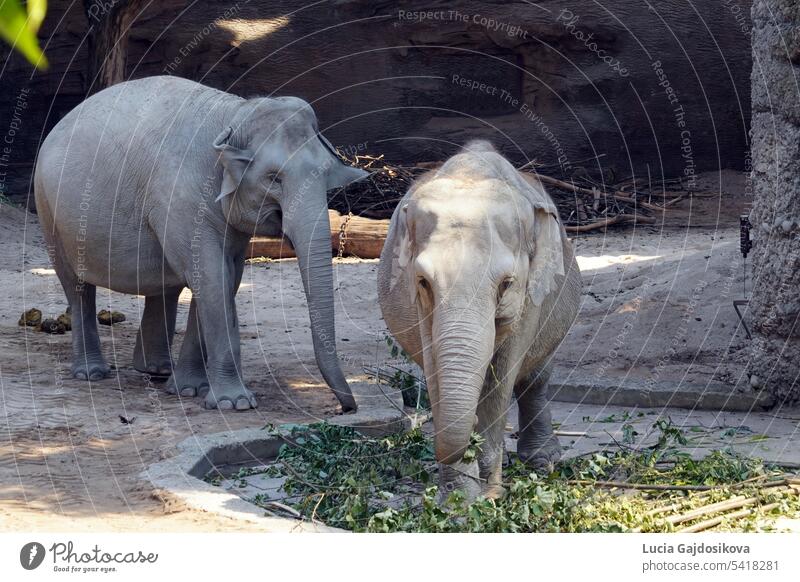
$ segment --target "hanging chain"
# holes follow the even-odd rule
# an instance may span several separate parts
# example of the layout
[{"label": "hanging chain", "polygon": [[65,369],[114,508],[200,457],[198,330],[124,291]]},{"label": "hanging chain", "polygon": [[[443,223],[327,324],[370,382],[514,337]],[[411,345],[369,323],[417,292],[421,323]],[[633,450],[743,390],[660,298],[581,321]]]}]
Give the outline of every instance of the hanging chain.
[{"label": "hanging chain", "polygon": [[347,226],[350,220],[353,216],[353,212],[349,212],[347,216],[344,217],[341,223],[339,230],[339,241],[338,258],[340,259],[343,257],[345,249],[347,237]]}]

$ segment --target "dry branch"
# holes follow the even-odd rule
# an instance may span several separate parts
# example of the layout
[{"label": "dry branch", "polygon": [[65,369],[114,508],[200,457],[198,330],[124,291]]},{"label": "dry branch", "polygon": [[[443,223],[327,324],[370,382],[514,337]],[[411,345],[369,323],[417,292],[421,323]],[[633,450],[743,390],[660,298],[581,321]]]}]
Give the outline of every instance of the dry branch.
[{"label": "dry branch", "polygon": [[[598,194],[604,194],[602,191],[596,188],[591,189],[578,186],[572,183],[566,182],[562,180],[537,173],[535,176],[542,182],[554,186],[563,190],[573,191],[573,192],[590,196],[595,200]],[[663,207],[634,199],[624,192],[616,191],[605,193],[605,194],[614,198],[619,201],[640,206],[649,210],[664,211]]]},{"label": "dry branch", "polygon": [[626,223],[631,223],[652,224],[656,222],[653,217],[620,214],[613,217],[582,225],[576,226],[569,225],[565,226],[566,232],[585,232],[605,228],[612,225]]}]

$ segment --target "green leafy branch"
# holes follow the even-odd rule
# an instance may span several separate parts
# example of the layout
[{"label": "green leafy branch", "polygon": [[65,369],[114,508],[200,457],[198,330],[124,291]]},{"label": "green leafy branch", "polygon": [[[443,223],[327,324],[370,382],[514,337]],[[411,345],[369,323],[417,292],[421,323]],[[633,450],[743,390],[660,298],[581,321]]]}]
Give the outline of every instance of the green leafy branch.
[{"label": "green leafy branch", "polygon": [[46,14],[47,4],[46,0],[27,0],[24,8],[19,0],[0,0],[0,36],[8,43],[22,54],[31,64],[40,69],[48,68],[48,62],[39,45],[37,34]]}]

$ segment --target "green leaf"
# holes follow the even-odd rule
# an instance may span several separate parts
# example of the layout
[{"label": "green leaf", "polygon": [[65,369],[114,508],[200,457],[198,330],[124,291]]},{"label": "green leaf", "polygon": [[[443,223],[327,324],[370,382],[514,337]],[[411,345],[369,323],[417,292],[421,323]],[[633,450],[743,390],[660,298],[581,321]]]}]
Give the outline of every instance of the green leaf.
[{"label": "green leaf", "polygon": [[27,12],[22,6],[18,0],[0,0],[0,35],[13,47],[26,57],[29,62],[40,69],[45,69],[49,66],[47,60],[40,48],[36,35],[46,12],[46,0],[27,0]]},{"label": "green leaf", "polygon": [[623,438],[623,443],[628,444],[633,444],[639,434],[635,429],[633,425],[627,423],[622,426]]},{"label": "green leaf", "polygon": [[47,4],[46,0],[28,0],[27,7],[29,22],[28,26],[32,29],[34,33],[38,33],[45,16],[47,8]]}]

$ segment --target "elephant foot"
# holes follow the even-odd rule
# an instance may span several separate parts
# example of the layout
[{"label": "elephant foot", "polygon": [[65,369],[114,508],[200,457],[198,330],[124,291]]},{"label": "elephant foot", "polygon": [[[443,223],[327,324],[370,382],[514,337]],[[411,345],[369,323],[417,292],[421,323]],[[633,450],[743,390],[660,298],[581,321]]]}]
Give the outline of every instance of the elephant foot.
[{"label": "elephant foot", "polygon": [[152,355],[150,351],[147,358],[141,348],[137,345],[134,351],[133,366],[139,372],[153,376],[169,376],[172,372],[172,362],[170,352],[158,355]]},{"label": "elephant foot", "polygon": [[555,464],[561,457],[562,453],[560,444],[557,437],[551,433],[546,439],[536,438],[527,441],[522,435],[518,441],[517,452],[520,460],[532,469],[538,472],[551,472],[555,469]]},{"label": "elephant foot", "polygon": [[158,361],[152,361],[146,365],[142,362],[134,362],[134,368],[141,373],[150,375],[151,376],[170,376],[172,373],[172,364],[168,357],[167,359]]},{"label": "elephant foot", "polygon": [[217,381],[207,394],[204,402],[206,409],[235,410],[247,410],[257,407],[256,399],[254,394],[243,386],[240,382],[232,382],[229,384],[223,384]]},{"label": "elephant foot", "polygon": [[188,372],[177,369],[167,381],[166,386],[166,391],[170,394],[186,397],[206,396],[210,388],[208,379],[204,372]]},{"label": "elephant foot", "polygon": [[507,490],[503,486],[498,484],[486,486],[482,492],[481,495],[487,499],[500,499],[505,496]]},{"label": "elephant foot", "polygon": [[437,502],[441,505],[445,504],[452,493],[459,490],[463,495],[465,503],[470,503],[483,494],[482,487],[482,480],[479,476],[478,465],[476,462],[466,464],[460,462],[450,465],[439,463],[439,493]]},{"label": "elephant foot", "polygon": [[74,362],[71,369],[71,374],[73,378],[81,380],[89,380],[94,381],[101,380],[109,376],[111,369],[101,356],[93,359],[83,358],[79,359]]}]

